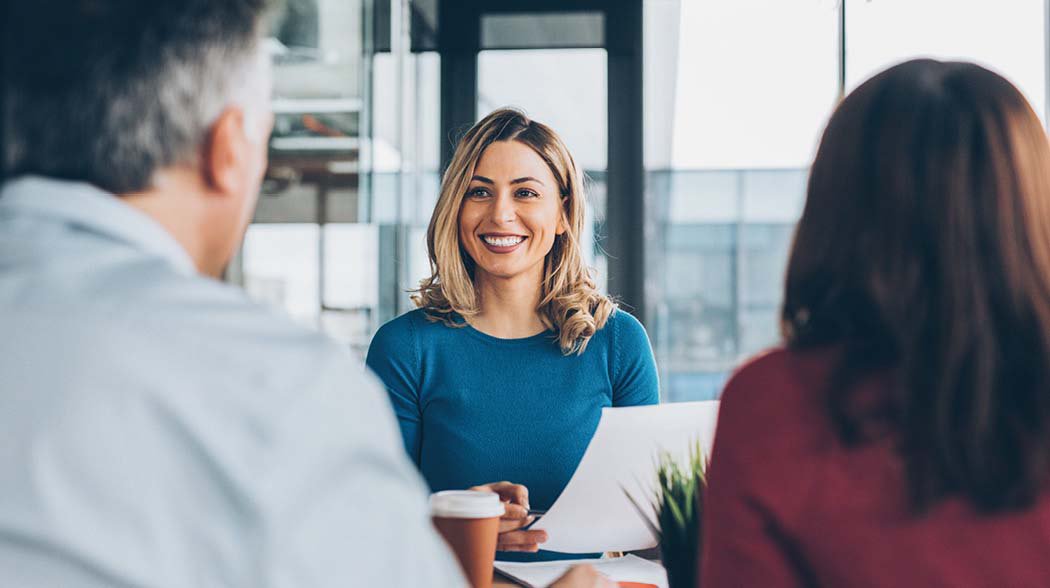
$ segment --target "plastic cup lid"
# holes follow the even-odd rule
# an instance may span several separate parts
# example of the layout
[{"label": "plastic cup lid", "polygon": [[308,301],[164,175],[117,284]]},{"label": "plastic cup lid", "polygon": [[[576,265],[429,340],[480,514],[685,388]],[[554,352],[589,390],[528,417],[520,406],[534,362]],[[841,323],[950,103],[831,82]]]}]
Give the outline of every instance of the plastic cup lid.
[{"label": "plastic cup lid", "polygon": [[431,516],[447,518],[486,518],[502,516],[506,510],[497,493],[465,490],[467,491],[443,491],[432,494],[430,498]]}]

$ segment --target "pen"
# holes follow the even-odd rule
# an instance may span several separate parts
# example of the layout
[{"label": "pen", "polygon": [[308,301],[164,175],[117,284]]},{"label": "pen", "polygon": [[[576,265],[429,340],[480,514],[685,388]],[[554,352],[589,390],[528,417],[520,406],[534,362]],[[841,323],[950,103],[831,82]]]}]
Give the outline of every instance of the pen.
[{"label": "pen", "polygon": [[528,512],[528,516],[534,519],[526,525],[521,528],[523,530],[527,530],[531,528],[535,524],[536,524],[541,517],[546,514],[546,510],[530,509]]}]

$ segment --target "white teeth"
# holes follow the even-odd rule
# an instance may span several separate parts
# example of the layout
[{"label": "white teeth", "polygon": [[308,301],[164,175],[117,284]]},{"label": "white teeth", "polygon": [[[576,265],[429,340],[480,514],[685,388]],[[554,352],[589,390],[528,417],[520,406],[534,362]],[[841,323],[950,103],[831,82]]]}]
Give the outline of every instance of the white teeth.
[{"label": "white teeth", "polygon": [[518,236],[502,237],[482,236],[485,242],[491,245],[499,247],[508,247],[516,245],[524,240],[524,237]]}]

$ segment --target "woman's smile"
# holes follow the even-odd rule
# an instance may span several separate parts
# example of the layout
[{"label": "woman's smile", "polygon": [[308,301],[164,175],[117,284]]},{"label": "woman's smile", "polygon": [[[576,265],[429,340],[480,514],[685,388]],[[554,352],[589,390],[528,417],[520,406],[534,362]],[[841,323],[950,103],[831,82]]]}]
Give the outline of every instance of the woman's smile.
[{"label": "woman's smile", "polygon": [[510,253],[518,249],[525,241],[528,237],[521,235],[510,235],[506,234],[489,233],[480,236],[480,239],[488,250],[498,254],[505,254]]}]

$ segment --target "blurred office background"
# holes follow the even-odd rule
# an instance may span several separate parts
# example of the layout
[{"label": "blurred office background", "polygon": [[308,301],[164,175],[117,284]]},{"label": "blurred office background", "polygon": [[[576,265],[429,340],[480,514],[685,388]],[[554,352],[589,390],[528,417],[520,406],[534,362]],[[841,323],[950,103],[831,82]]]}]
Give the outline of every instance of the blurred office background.
[{"label": "blurred office background", "polygon": [[589,257],[602,286],[645,322],[654,346],[666,402],[716,397],[725,377],[743,358],[777,342],[782,279],[793,229],[803,204],[807,171],[823,125],[839,97],[885,66],[915,56],[973,60],[999,71],[1019,86],[1045,121],[1050,15],[1045,0],[290,0],[273,27],[276,129],[271,144],[271,166],[255,220],[228,277],[261,300],[286,308],[296,319],[323,330],[363,352],[380,324],[412,308],[407,291],[429,272],[423,235],[438,192],[440,172],[458,134],[488,111],[504,105],[517,106],[561,132],[591,179]]}]

